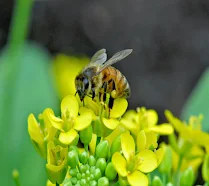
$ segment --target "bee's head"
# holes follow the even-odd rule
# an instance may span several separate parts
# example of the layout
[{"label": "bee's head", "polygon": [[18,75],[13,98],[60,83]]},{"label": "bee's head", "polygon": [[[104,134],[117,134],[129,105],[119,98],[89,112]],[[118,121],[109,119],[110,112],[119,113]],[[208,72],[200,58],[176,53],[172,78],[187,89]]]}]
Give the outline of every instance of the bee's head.
[{"label": "bee's head", "polygon": [[76,94],[77,92],[79,96],[81,101],[83,101],[84,97],[87,95],[89,87],[89,82],[88,78],[84,75],[83,74],[79,74],[76,78],[75,80],[76,92]]}]

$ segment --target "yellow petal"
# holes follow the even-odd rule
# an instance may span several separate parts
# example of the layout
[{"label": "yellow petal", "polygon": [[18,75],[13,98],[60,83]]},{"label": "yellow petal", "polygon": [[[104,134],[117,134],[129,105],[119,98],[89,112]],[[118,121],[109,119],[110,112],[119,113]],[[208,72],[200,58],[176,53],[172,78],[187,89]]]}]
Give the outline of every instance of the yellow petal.
[{"label": "yellow petal", "polygon": [[112,131],[111,135],[110,133],[106,138],[103,138],[108,141],[109,145],[111,146],[112,142],[119,136],[124,132],[125,132],[126,129],[121,125],[119,125]]},{"label": "yellow petal", "polygon": [[149,128],[149,130],[159,134],[162,135],[168,135],[172,134],[174,130],[172,126],[169,124],[160,124],[162,125],[157,125],[153,127]]},{"label": "yellow petal", "polygon": [[146,116],[148,123],[148,127],[152,127],[156,125],[158,121],[158,115],[156,111],[151,109],[149,110],[147,110],[146,115]]},{"label": "yellow petal", "polygon": [[130,130],[136,137],[140,129],[140,125],[132,122],[132,120],[128,120],[127,118],[122,118],[120,122],[121,122],[121,123],[125,128],[129,130]]},{"label": "yellow petal", "polygon": [[53,127],[63,132],[64,132],[64,121],[61,119],[57,117],[50,113],[47,114],[49,114],[48,117]]},{"label": "yellow petal", "polygon": [[110,112],[110,118],[118,118],[122,116],[125,112],[128,106],[128,103],[126,99],[122,98],[116,98],[118,99],[114,99],[113,107]]},{"label": "yellow petal", "polygon": [[92,109],[96,116],[97,115],[98,117],[99,113],[99,109],[100,111],[99,107],[101,107],[94,101],[89,97],[86,96],[84,99],[84,103],[89,109],[90,107],[91,111]]},{"label": "yellow petal", "polygon": [[130,185],[133,186],[148,186],[148,179],[146,175],[138,171],[136,171],[132,173],[128,175],[127,174],[127,179]]},{"label": "yellow petal", "polygon": [[92,115],[92,119],[95,120],[96,120],[97,117],[93,111],[94,110],[84,107],[80,107],[79,112],[81,116],[83,113],[90,112]]},{"label": "yellow petal", "polygon": [[65,115],[66,115],[67,112],[69,112],[71,118],[72,116],[73,118],[77,117],[79,108],[79,105],[75,96],[71,95],[66,96],[62,101],[61,104],[61,113]]},{"label": "yellow petal", "polygon": [[73,142],[73,141],[77,136],[77,132],[73,129],[69,130],[69,131],[65,133],[66,132],[61,132],[59,136],[59,139],[61,143],[68,145]]},{"label": "yellow petal", "polygon": [[75,121],[74,125],[74,129],[80,131],[86,128],[90,125],[92,120],[92,116],[91,113],[87,112],[85,113],[84,113],[76,118]]},{"label": "yellow petal", "polygon": [[157,141],[157,137],[155,133],[153,132],[146,132],[146,147],[144,148],[149,149],[150,147],[157,148],[158,144]]},{"label": "yellow petal", "polygon": [[37,143],[43,143],[44,139],[44,136],[35,117],[33,114],[30,114],[28,117],[28,131],[31,139],[35,141]]},{"label": "yellow petal", "polygon": [[113,154],[112,158],[112,162],[114,167],[120,176],[124,177],[127,176],[128,172],[127,174],[126,165],[127,164],[125,158],[118,152],[117,152]]},{"label": "yellow petal", "polygon": [[164,152],[163,148],[159,148],[155,153],[157,158],[158,166],[160,164],[164,156]]},{"label": "yellow petal", "polygon": [[146,143],[146,135],[144,131],[145,130],[141,130],[138,136],[137,137],[137,150],[139,151],[140,149],[140,151],[145,149]]},{"label": "yellow petal", "polygon": [[89,149],[91,154],[94,155],[96,146],[97,136],[97,135],[93,133],[92,136],[91,142],[89,144]]},{"label": "yellow petal", "polygon": [[130,157],[133,157],[135,154],[135,143],[133,138],[128,131],[126,132],[124,132],[121,136],[121,145],[122,151],[127,161],[129,161]]},{"label": "yellow petal", "polygon": [[155,169],[156,169],[158,165],[157,160],[156,154],[153,151],[149,150],[144,150],[142,151],[141,151],[136,155],[137,157],[141,162],[141,163],[138,168],[138,170],[140,170],[142,172],[147,173],[151,172]]},{"label": "yellow petal", "polygon": [[110,119],[102,118],[102,121],[105,126],[110,129],[113,130],[118,126],[119,122],[118,120],[114,119]]}]

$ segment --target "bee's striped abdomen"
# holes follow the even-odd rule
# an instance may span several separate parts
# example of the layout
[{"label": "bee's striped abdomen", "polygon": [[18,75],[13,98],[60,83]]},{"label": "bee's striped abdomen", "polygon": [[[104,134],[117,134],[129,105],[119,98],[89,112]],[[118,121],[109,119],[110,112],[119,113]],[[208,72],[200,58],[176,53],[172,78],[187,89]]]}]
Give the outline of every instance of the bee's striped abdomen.
[{"label": "bee's striped abdomen", "polygon": [[109,66],[102,71],[103,75],[102,80],[104,86],[101,88],[105,88],[103,87],[107,86],[105,92],[110,93],[114,90],[116,91],[116,93],[115,98],[122,97],[128,97],[130,93],[130,88],[128,83],[124,75],[118,70],[111,66]]}]

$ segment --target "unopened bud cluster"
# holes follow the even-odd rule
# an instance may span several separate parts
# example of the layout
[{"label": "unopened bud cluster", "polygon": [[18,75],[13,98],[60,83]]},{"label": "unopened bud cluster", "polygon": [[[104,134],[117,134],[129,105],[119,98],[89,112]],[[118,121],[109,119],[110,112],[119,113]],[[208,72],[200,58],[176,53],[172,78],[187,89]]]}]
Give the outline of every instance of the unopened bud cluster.
[{"label": "unopened bud cluster", "polygon": [[69,169],[69,174],[71,178],[65,180],[65,184],[67,185],[86,186],[107,186],[111,183],[108,182],[111,181],[115,179],[117,175],[117,173],[114,168],[112,164],[112,162],[108,162],[107,160],[108,154],[102,152],[105,152],[101,147],[102,146],[103,148],[105,143],[105,145],[107,150],[106,151],[107,152],[109,152],[109,147],[105,140],[104,142],[99,144],[96,149],[96,157],[92,156],[94,155],[89,155],[88,152],[84,151],[80,154],[77,148],[78,147],[73,147],[68,153],[68,164],[70,168]]}]

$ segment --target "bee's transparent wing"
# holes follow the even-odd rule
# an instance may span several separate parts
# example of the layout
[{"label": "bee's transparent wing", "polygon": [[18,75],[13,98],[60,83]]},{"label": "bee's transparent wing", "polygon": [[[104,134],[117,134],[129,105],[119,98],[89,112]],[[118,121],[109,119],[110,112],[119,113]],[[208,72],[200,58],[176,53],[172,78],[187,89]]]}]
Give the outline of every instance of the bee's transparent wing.
[{"label": "bee's transparent wing", "polygon": [[130,49],[127,49],[123,50],[119,52],[118,52],[111,57],[108,61],[103,62],[103,64],[101,64],[99,72],[100,71],[101,71],[108,66],[109,66],[123,59],[129,55],[134,50]]},{"label": "bee's transparent wing", "polygon": [[95,65],[93,64],[99,65],[103,64],[107,59],[106,49],[102,49],[98,51],[92,56],[92,57],[90,61],[90,65]]}]

